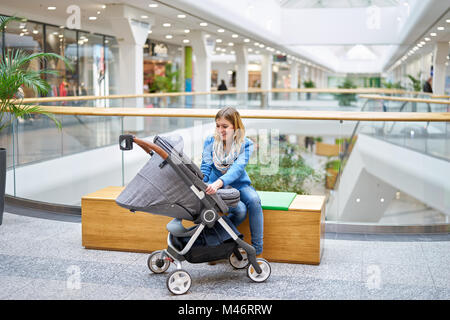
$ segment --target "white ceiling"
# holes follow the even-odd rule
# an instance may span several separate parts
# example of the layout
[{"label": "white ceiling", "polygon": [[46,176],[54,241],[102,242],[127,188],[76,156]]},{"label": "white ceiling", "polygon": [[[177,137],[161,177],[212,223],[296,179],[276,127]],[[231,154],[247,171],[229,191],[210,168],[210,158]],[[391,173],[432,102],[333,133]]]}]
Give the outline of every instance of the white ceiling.
[{"label": "white ceiling", "polygon": [[[1,0],[0,13],[22,15],[32,20],[59,25],[64,25],[68,16],[66,10],[69,5],[76,4],[81,8],[81,29],[88,31],[112,35],[111,22],[102,6],[117,3],[125,3],[136,8],[143,13],[137,19],[144,21],[155,21],[148,38],[180,46],[189,45],[182,42],[191,35],[184,30],[203,30],[209,34],[211,40],[222,39],[220,46],[224,51],[219,52],[232,56],[233,46],[227,45],[242,43],[245,38],[252,40],[245,45],[253,49],[252,53],[265,52],[266,47],[270,46],[281,53],[286,53],[311,61],[317,65],[336,72],[381,72],[391,66],[414,46],[417,41],[439,25],[444,25],[445,31],[437,31],[437,36],[430,39],[425,47],[430,47],[437,41],[450,41],[450,24],[444,20],[450,19],[448,8],[450,3],[446,0],[321,0],[265,0],[132,0]],[[366,12],[373,4],[388,14],[390,21],[382,21],[381,30],[368,30],[361,27],[365,20],[351,19],[353,12]],[[307,22],[301,15],[317,15],[317,19]],[[201,27],[199,22],[208,22],[208,27]],[[255,42],[264,44],[265,48],[256,47]],[[48,11],[47,6],[56,6],[56,10]],[[163,23],[171,23],[171,28],[163,27]],[[94,22],[88,19],[92,16],[98,17]],[[165,39],[166,34],[173,35],[172,39]],[[178,14],[185,14],[186,18],[178,18]],[[148,7],[154,3],[158,4],[157,8]],[[223,33],[217,32],[220,28],[224,29]],[[394,15],[398,8],[400,15]],[[233,33],[239,37],[233,38]]]},{"label": "white ceiling", "polygon": [[316,8],[347,8],[362,7],[366,7],[374,5],[380,7],[388,7],[397,6],[400,0],[278,0],[281,7],[288,9]]}]

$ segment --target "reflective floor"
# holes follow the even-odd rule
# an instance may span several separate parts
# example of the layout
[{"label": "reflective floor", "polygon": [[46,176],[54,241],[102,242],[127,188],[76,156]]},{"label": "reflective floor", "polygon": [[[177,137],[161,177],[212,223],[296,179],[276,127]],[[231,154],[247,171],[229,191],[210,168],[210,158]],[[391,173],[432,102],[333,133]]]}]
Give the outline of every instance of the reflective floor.
[{"label": "reflective floor", "polygon": [[192,275],[193,283],[189,293],[180,297],[172,296],[166,288],[166,280],[168,273],[159,275],[151,273],[146,264],[148,254],[93,250],[84,249],[81,244],[81,223],[51,220],[5,213],[0,230],[0,299],[106,299],[111,300],[134,299],[213,299],[279,299],[283,300],[316,299],[450,299],[450,235],[442,235],[410,238],[400,241],[394,236],[380,238],[354,235],[326,234],[324,254],[320,266],[279,263],[271,263],[273,275],[264,283],[254,283],[246,275],[245,270],[234,270],[227,261],[214,265],[185,263],[183,267]]}]

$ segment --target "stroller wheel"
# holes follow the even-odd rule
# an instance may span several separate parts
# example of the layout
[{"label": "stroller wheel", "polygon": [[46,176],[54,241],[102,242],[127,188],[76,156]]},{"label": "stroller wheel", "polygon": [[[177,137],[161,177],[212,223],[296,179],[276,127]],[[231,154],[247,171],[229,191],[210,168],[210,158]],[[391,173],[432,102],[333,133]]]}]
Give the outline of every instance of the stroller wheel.
[{"label": "stroller wheel", "polygon": [[180,269],[174,271],[170,273],[167,279],[166,284],[168,289],[172,294],[179,295],[185,294],[190,288],[192,283],[192,281],[191,277],[187,271]]},{"label": "stroller wheel", "polygon": [[157,274],[162,273],[163,273],[168,269],[170,265],[170,261],[165,259],[161,259],[161,250],[160,250],[152,252],[147,260],[147,264],[149,268],[152,272]]},{"label": "stroller wheel", "polygon": [[247,267],[249,263],[247,255],[247,253],[244,249],[240,248],[238,249],[241,257],[241,260],[239,260],[239,258],[233,251],[229,257],[229,261],[233,268],[238,269],[243,269]]},{"label": "stroller wheel", "polygon": [[251,264],[249,265],[247,270],[248,270],[247,274],[250,279],[255,282],[263,282],[268,279],[271,273],[271,269],[270,265],[267,260],[258,257],[257,262],[260,266],[262,270],[262,271],[259,275]]}]

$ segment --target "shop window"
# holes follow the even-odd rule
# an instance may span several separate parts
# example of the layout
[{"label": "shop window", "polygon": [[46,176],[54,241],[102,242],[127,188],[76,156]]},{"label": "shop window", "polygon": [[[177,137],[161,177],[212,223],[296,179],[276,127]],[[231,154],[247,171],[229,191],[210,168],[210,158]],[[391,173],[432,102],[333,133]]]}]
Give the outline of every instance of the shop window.
[{"label": "shop window", "polygon": [[47,61],[46,69],[58,70],[58,75],[47,75],[47,81],[51,86],[51,90],[48,94],[48,96],[76,96],[83,95],[82,89],[78,86],[77,67],[77,50],[76,31],[50,26],[46,26],[46,52],[58,54],[68,59],[72,63],[73,70],[68,69],[64,62],[61,60],[51,60]]},{"label": "shop window", "polygon": [[104,37],[99,35],[81,32],[79,32],[78,44],[79,48],[79,79],[80,87],[86,90],[88,96],[89,95],[100,96],[109,94],[105,88],[105,70],[106,72],[104,54]]},{"label": "shop window", "polygon": [[[43,25],[25,21],[11,21],[7,26],[7,27],[2,38],[2,48],[4,38],[4,48],[6,52],[10,52],[13,50],[21,49],[29,53],[37,53],[43,51]],[[39,70],[44,67],[40,61],[34,60],[28,67],[30,70]],[[34,91],[24,87],[24,93],[25,97],[35,97],[36,95]]]}]

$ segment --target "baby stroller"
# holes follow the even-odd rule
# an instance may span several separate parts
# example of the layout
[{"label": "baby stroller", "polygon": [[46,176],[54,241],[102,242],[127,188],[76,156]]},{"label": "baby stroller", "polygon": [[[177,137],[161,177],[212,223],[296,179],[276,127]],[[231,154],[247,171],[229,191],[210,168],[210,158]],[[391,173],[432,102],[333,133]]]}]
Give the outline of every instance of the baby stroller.
[{"label": "baby stroller", "polygon": [[[171,263],[175,264],[176,270],[170,273],[166,282],[167,287],[170,292],[177,295],[184,294],[190,289],[192,282],[191,276],[182,267],[182,262],[201,263],[224,259],[228,259],[231,265],[236,269],[242,269],[247,268],[247,275],[253,282],[262,282],[269,278],[271,271],[270,265],[265,259],[257,258],[254,247],[243,241],[243,237],[229,219],[224,214],[228,212],[228,207],[235,207],[239,201],[239,191],[233,188],[221,189],[215,194],[209,196],[205,191],[207,186],[203,181],[203,175],[199,168],[182,152],[183,146],[182,138],[156,136],[152,143],[137,138],[131,135],[121,135],[119,140],[120,150],[131,150],[134,142],[151,155],[151,158],[116,199],[117,204],[132,211],[141,211],[175,218],[167,224],[168,235],[167,239],[168,245],[167,249],[155,251],[150,254],[147,264],[152,273],[164,273],[169,267]],[[186,229],[182,224],[182,219],[194,222],[194,226]]]}]

